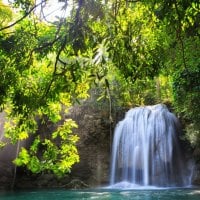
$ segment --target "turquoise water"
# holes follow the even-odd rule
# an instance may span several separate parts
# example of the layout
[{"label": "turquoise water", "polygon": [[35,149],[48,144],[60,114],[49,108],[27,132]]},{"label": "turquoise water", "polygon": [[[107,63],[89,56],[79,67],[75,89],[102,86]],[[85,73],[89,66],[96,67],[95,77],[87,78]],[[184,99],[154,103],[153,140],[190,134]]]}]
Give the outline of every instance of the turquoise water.
[{"label": "turquoise water", "polygon": [[102,189],[80,190],[63,190],[65,189],[59,190],[57,189],[24,191],[18,191],[6,192],[0,191],[0,200],[64,200],[69,199],[76,200],[74,199],[81,200],[91,199],[108,200],[163,200],[200,200],[200,188],[198,189],[174,189],[152,190],[116,190]]}]

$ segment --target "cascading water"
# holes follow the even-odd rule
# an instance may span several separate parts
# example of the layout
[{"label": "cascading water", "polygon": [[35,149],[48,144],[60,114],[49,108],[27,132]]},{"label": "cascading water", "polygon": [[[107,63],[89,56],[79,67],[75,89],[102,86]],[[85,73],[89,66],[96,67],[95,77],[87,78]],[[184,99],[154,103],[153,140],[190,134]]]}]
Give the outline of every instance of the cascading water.
[{"label": "cascading water", "polygon": [[188,174],[187,176],[185,171],[186,165],[183,160],[179,146],[178,135],[180,131],[179,123],[175,115],[170,112],[165,105],[161,104],[153,106],[139,107],[129,110],[126,114],[125,119],[119,122],[115,130],[112,153],[111,179],[109,184],[114,185],[125,183],[137,186],[154,186],[163,187],[186,186],[190,184],[190,179]]}]

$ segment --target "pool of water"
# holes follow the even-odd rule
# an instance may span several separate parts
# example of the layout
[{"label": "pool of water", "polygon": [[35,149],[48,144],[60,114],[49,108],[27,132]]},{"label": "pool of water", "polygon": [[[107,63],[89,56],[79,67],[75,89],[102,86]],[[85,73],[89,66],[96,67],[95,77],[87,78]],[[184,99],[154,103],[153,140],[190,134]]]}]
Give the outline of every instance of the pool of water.
[{"label": "pool of water", "polygon": [[168,200],[200,200],[200,188],[194,188],[190,189],[157,189],[135,190],[122,190],[114,189],[116,190],[110,189],[98,189],[76,190],[54,189],[43,190],[19,191],[0,191],[0,200],[63,200],[68,199],[72,200],[74,199],[81,200],[88,199],[111,200]]}]

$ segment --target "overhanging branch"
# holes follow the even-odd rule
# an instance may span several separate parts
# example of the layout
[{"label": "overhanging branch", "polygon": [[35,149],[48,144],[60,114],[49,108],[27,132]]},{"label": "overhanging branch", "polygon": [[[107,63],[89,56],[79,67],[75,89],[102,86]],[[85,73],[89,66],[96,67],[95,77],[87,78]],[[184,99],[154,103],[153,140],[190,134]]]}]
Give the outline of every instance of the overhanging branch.
[{"label": "overhanging branch", "polygon": [[11,24],[7,26],[0,28],[0,31],[2,31],[6,29],[8,29],[14,26],[24,19],[29,15],[30,15],[30,13],[34,10],[40,5],[44,2],[42,0],[41,2],[35,5],[23,16],[22,17]]}]

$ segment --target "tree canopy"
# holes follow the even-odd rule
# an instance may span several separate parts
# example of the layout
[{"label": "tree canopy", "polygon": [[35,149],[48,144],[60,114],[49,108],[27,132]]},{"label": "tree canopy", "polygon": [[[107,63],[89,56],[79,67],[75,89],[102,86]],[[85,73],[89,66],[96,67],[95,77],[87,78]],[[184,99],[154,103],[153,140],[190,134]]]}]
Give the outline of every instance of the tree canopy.
[{"label": "tree canopy", "polygon": [[[168,101],[172,104],[176,112],[188,122],[186,135],[194,146],[200,145],[199,136],[199,124],[200,116],[199,112],[200,76],[200,5],[198,0],[177,0],[173,1],[153,0],[135,0],[131,1],[123,0],[58,0],[62,5],[64,10],[70,7],[70,13],[64,17],[59,16],[52,21],[47,21],[44,10],[45,5],[51,0],[26,1],[22,0],[12,0],[9,5],[0,2],[0,65],[1,78],[0,83],[0,102],[1,110],[5,112],[8,119],[5,125],[5,135],[13,143],[26,139],[31,135],[35,135],[35,139],[29,149],[22,148],[18,157],[14,162],[20,166],[26,165],[33,172],[38,173],[45,170],[50,170],[59,175],[69,172],[72,165],[80,160],[75,145],[78,139],[72,130],[77,125],[71,120],[59,123],[62,118],[62,111],[67,109],[75,103],[89,97],[89,90],[97,86],[101,88],[103,97],[108,97],[114,106],[131,106],[156,103]],[[58,127],[53,134],[45,138],[37,134],[39,120],[46,122],[58,123]]]}]

